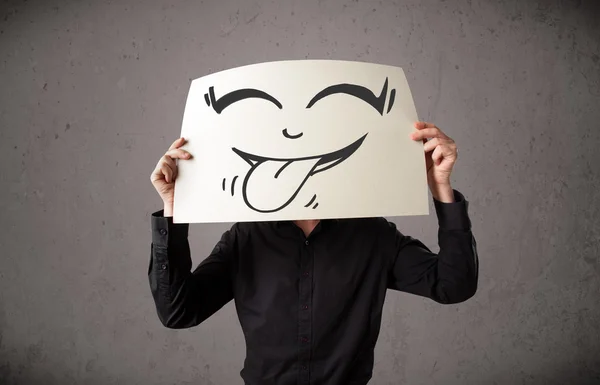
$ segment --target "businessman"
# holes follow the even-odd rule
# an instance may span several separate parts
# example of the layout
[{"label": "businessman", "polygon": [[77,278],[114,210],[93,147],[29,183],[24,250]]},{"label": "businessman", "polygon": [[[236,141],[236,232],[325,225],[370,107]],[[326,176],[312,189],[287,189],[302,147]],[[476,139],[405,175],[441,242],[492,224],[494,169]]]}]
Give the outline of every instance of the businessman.
[{"label": "businessman", "polygon": [[185,161],[193,156],[180,148],[185,142],[184,138],[177,139],[160,160],[151,175],[151,181],[164,202],[164,209],[151,215],[152,238],[149,280],[159,319],[168,328],[188,328],[198,325],[233,299],[246,342],[246,358],[241,374],[246,385],[291,384],[364,385],[371,380],[374,362],[374,350],[380,329],[383,304],[388,289],[406,292],[429,298],[441,304],[454,304],[467,300],[475,294],[478,281],[478,255],[464,196],[451,187],[450,176],[458,154],[454,141],[433,124],[417,121],[411,139],[424,142],[428,184],[433,198],[439,226],[438,237],[440,251],[435,255],[420,241],[401,233],[394,224],[383,218],[373,218],[236,223],[224,233],[208,257],[193,270],[188,239],[188,224],[174,224],[172,220],[174,182],[177,177],[177,161]]}]

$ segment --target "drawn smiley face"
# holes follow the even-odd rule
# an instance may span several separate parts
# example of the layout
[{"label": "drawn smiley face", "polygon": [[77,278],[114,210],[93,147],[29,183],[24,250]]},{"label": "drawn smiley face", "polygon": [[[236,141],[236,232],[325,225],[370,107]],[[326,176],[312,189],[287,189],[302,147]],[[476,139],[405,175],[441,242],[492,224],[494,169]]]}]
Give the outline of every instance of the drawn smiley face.
[{"label": "drawn smiley face", "polygon": [[[359,150],[367,137],[368,131],[362,135],[349,141],[347,145],[331,152],[292,157],[274,157],[267,154],[253,152],[249,149],[231,147],[232,151],[250,166],[243,178],[241,193],[247,207],[259,213],[273,213],[283,209],[295,201],[306,182],[312,177],[342,163]],[[312,97],[305,108],[309,109],[321,100],[332,95],[343,94],[354,97],[368,104],[382,116],[392,110],[395,98],[396,90],[392,88],[388,96],[388,78],[386,78],[378,97],[369,89],[358,84],[343,83],[327,86]],[[271,103],[280,110],[284,109],[283,104],[274,96],[255,88],[244,88],[232,91],[218,98],[215,94],[215,86],[210,86],[204,96],[205,103],[219,115],[232,104],[249,99],[262,99]],[[302,140],[303,132],[289,132],[287,128],[282,128],[281,135],[290,140]],[[317,194],[314,194],[308,203],[300,202],[303,206],[314,210],[318,208]],[[234,196],[237,175],[231,181],[230,191]],[[221,180],[223,191],[227,191],[227,177]],[[269,193],[269,199],[265,201],[265,188]]]}]

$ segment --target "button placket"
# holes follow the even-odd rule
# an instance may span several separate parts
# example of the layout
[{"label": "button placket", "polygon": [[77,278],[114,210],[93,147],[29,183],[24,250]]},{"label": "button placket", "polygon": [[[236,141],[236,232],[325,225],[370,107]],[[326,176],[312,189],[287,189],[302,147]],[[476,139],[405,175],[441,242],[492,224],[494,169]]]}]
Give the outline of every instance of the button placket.
[{"label": "button placket", "polygon": [[309,240],[305,238],[304,242],[305,246],[301,248],[300,261],[299,295],[298,312],[299,327],[298,328],[298,342],[299,346],[298,359],[299,368],[298,375],[298,384],[309,384],[310,378],[311,340],[312,326],[311,322],[312,316],[311,312],[312,284],[313,252],[313,246]]}]

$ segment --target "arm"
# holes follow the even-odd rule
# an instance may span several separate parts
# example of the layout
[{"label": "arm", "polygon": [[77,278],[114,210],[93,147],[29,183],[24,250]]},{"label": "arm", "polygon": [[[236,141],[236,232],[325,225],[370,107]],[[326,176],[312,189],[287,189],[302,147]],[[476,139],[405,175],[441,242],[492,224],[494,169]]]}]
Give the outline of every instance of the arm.
[{"label": "arm", "polygon": [[171,217],[164,217],[162,210],[152,214],[152,234],[151,257],[148,274],[151,290],[159,318],[165,327],[177,329],[186,328],[198,325],[220,309],[233,298],[231,271],[233,255],[235,249],[236,235],[235,229],[225,232],[209,256],[191,273],[192,264],[188,239],[188,224],[174,224]]},{"label": "arm", "polygon": [[411,237],[402,235],[393,223],[387,223],[390,228],[386,229],[387,245],[392,244],[391,249],[393,260],[389,275],[388,288],[406,292],[426,297],[443,304],[450,304],[462,302],[473,296],[477,290],[478,276],[478,257],[476,247],[476,242],[471,231],[471,224],[467,213],[468,203],[458,191],[454,190],[454,203],[443,203],[434,198],[434,202],[439,224],[438,239],[440,250],[437,255],[429,250],[423,243]]}]

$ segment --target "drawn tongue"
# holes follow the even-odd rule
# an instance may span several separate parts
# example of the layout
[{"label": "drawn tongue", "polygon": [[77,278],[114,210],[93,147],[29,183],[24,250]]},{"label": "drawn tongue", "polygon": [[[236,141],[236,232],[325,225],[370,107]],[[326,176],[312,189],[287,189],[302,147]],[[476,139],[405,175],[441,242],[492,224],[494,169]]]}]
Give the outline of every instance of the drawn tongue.
[{"label": "drawn tongue", "polygon": [[312,158],[314,159],[289,161],[275,160],[265,160],[253,168],[248,176],[245,188],[245,192],[248,203],[252,205],[255,209],[262,211],[273,211],[280,208],[293,199],[304,183],[320,158]]}]

